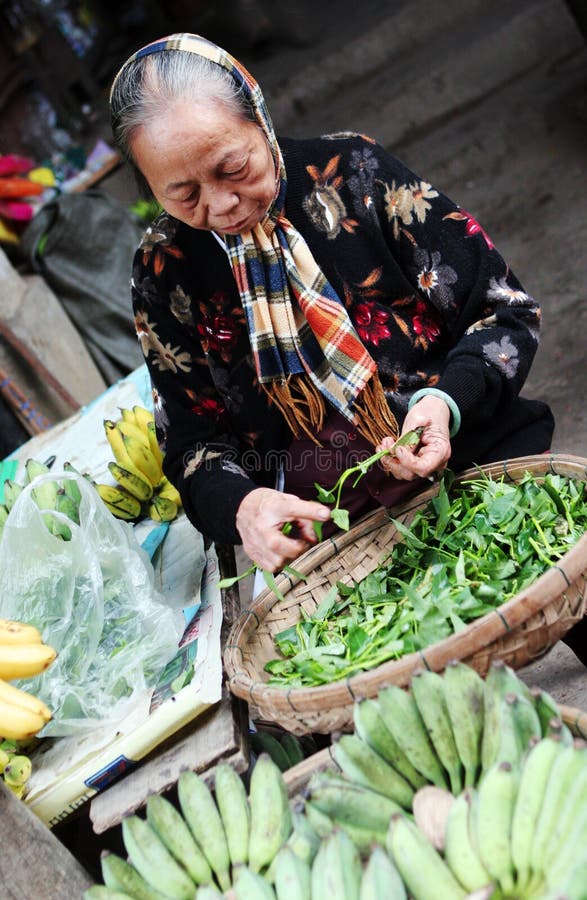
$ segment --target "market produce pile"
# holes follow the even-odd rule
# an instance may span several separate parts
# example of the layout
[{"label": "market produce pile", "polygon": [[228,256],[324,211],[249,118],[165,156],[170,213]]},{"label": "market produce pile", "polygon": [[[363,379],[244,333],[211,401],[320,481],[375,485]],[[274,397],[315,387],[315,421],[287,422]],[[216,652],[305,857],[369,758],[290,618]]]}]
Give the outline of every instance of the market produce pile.
[{"label": "market produce pile", "polygon": [[440,483],[438,494],[417,510],[408,525],[392,519],[402,539],[368,576],[349,584],[338,581],[310,616],[300,604],[301,620],[273,636],[280,656],[265,663],[269,685],[279,687],[310,687],[340,680],[439,642],[512,598],[560,560],[587,530],[587,504],[585,482],[550,473],[538,477],[528,471],[518,483],[482,474],[454,485],[450,474]]},{"label": "market produce pile", "polygon": [[376,698],[355,705],[355,733],[340,736],[332,745],[332,766],[315,770],[303,792],[289,799],[282,772],[266,753],[261,754],[252,769],[248,794],[239,775],[227,763],[217,766],[213,791],[195,772],[183,772],[178,783],[179,808],[162,796],[149,797],[145,818],[136,814],[123,819],[122,832],[128,860],[110,851],[102,856],[104,886],[95,885],[86,892],[86,898],[116,898],[202,900],[229,896],[241,900],[325,900],[326,896],[342,900],[464,900],[471,895],[496,900],[584,900],[587,881],[587,744],[573,738],[552,698],[542,690],[530,690],[509,667],[497,659],[485,680],[461,661],[451,664],[443,675],[426,671],[414,676],[409,691],[389,685]]}]

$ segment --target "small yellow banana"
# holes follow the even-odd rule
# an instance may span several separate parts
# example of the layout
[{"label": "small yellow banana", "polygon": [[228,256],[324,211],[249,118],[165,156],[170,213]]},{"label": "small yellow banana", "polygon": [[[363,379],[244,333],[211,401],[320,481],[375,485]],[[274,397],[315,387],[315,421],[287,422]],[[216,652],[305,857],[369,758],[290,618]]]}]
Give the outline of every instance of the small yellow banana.
[{"label": "small yellow banana", "polygon": [[158,441],[155,423],[154,420],[147,424],[146,431],[150,448],[153,455],[161,467],[163,462],[163,455]]},{"label": "small yellow banana", "polygon": [[38,714],[47,722],[51,719],[52,715],[50,710],[43,701],[34,695],[22,690],[0,678],[0,699],[18,706],[22,707]]},{"label": "small yellow banana", "polygon": [[104,420],[104,428],[106,436],[112,450],[117,463],[129,471],[138,475],[142,474],[132,462],[124,445],[122,433],[118,430],[117,425],[113,420]]},{"label": "small yellow banana", "polygon": [[30,777],[32,770],[32,763],[29,757],[22,754],[18,754],[13,756],[10,760],[4,771],[4,780],[6,784],[16,786],[25,784]]},{"label": "small yellow banana", "polygon": [[157,495],[173,501],[178,507],[182,505],[181,497],[178,490],[175,487],[164,475],[157,487]]},{"label": "small yellow banana", "polygon": [[139,517],[141,512],[141,504],[139,500],[120,487],[100,483],[96,483],[95,487],[100,497],[114,515],[120,518],[127,519],[135,519]]},{"label": "small yellow banana", "polygon": [[108,463],[108,468],[113,477],[124,490],[142,502],[150,499],[153,494],[153,485],[144,476],[133,473],[118,464],[117,462],[112,461]]},{"label": "small yellow banana", "polygon": [[162,522],[172,521],[178,514],[178,505],[173,501],[160,495],[155,495],[149,505],[147,511],[150,518],[155,521]]},{"label": "small yellow banana", "polygon": [[[58,654],[55,649],[45,644],[34,643],[18,645],[0,645],[0,679],[12,680],[31,677],[42,672],[49,667]],[[0,732],[5,737],[10,737],[2,729],[0,725]]]},{"label": "small yellow banana", "polygon": [[140,442],[145,448],[149,449],[149,445],[148,436],[145,430],[143,430],[134,423],[121,419],[116,422],[117,428],[124,438],[132,438]]},{"label": "small yellow banana", "polygon": [[154,414],[142,406],[134,405],[132,409],[137,426],[144,431],[146,431],[149,422],[154,422]]},{"label": "small yellow banana", "polygon": [[154,456],[149,448],[142,442],[133,437],[123,433],[123,439],[124,445],[133,464],[151,483],[154,487],[158,484],[162,476],[162,471],[161,466]]},{"label": "small yellow banana", "polygon": [[37,628],[29,624],[11,620],[0,619],[0,644],[21,644],[42,643],[42,637]]},{"label": "small yellow banana", "polygon": [[133,426],[138,424],[133,410],[128,408],[121,408],[119,407],[121,415],[121,420],[125,422],[131,423]]},{"label": "small yellow banana", "polygon": [[0,731],[4,737],[16,740],[21,740],[32,737],[40,731],[45,724],[45,720],[39,715],[21,706],[17,706],[0,699]]}]

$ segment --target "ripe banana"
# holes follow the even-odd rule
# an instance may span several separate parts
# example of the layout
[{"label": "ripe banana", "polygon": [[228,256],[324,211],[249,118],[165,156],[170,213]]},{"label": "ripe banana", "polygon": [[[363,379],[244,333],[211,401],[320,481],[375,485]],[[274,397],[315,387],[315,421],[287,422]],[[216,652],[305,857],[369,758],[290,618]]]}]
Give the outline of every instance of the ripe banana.
[{"label": "ripe banana", "polygon": [[447,779],[442,766],[431,743],[412,694],[396,685],[388,685],[379,692],[379,701],[387,726],[415,769],[419,772],[430,782],[444,788],[448,788]]},{"label": "ripe banana", "polygon": [[12,620],[0,619],[0,645],[13,644],[20,645],[25,644],[42,643],[42,638],[41,634],[37,628],[30,624]]},{"label": "ripe banana", "polygon": [[215,799],[224,828],[230,859],[232,865],[248,863],[248,852],[251,814],[248,799],[243,781],[232,766],[220,763],[216,766],[215,775]]},{"label": "ripe banana", "polygon": [[459,882],[467,891],[472,892],[491,884],[492,878],[483,865],[476,850],[471,841],[471,801],[473,788],[467,788],[453,801],[448,814],[445,831],[444,846],[444,857],[451,870]]},{"label": "ripe banana", "polygon": [[[0,700],[21,707],[39,715],[46,723],[50,720],[52,716],[50,709],[46,706],[44,702],[35,696],[1,679],[0,680]],[[0,724],[0,733],[2,728]]]},{"label": "ripe banana", "polygon": [[176,861],[155,832],[145,820],[135,814],[122,819],[122,832],[124,843],[130,862],[144,879],[159,891],[177,900],[192,900],[196,887],[194,883],[187,873]]},{"label": "ripe banana", "polygon": [[119,410],[121,415],[120,417],[122,421],[131,423],[138,426],[138,424],[135,416],[134,409],[119,407]]},{"label": "ripe banana", "polygon": [[338,900],[358,900],[362,872],[359,854],[351,839],[344,831],[335,830],[323,840],[313,863],[311,874],[311,896],[318,898],[332,897]]},{"label": "ripe banana", "polygon": [[461,760],[456,744],[446,699],[446,694],[443,677],[437,672],[426,670],[420,670],[412,677],[410,687],[420,714],[428,731],[429,737],[439,759],[449,776],[451,792],[456,796],[462,790],[463,774]]},{"label": "ripe banana", "polygon": [[206,783],[193,771],[183,771],[178,779],[178,797],[182,813],[197,843],[203,852],[222,889],[227,890],[230,885],[230,856],[226,836],[218,808]]},{"label": "ripe banana", "polygon": [[159,444],[154,420],[148,423],[147,422],[146,430],[149,446],[153,455],[158,462],[160,466],[162,466],[163,460],[163,454]]},{"label": "ripe banana", "polygon": [[311,900],[311,869],[309,863],[299,858],[289,846],[284,845],[279,851],[275,859],[275,890],[278,900]]},{"label": "ripe banana", "polygon": [[516,886],[521,893],[526,890],[530,877],[531,855],[536,826],[539,819],[549,777],[555,759],[562,749],[561,743],[546,737],[531,748],[523,764],[512,821],[511,836],[511,848],[512,860],[517,873]]},{"label": "ripe banana", "polygon": [[143,477],[142,473],[133,463],[124,444],[122,433],[118,430],[116,422],[109,420],[104,420],[103,424],[106,436],[114,455],[116,461],[126,470]]},{"label": "ripe banana", "polygon": [[101,498],[108,508],[116,517],[124,519],[131,520],[138,518],[141,513],[141,503],[137,498],[129,494],[121,488],[110,485],[100,483],[96,483],[95,488]]},{"label": "ripe banana", "polygon": [[159,837],[176,861],[185,868],[196,885],[210,883],[213,879],[212,872],[204,855],[195,840],[184,818],[170,801],[159,795],[151,795],[148,799],[146,805],[146,813],[147,821]]},{"label": "ripe banana", "polygon": [[464,785],[475,785],[481,762],[481,746],[484,723],[484,682],[476,670],[459,661],[450,661],[445,670],[443,679],[444,691],[454,739],[458,753],[464,768]]},{"label": "ripe banana", "polygon": [[4,738],[15,740],[23,740],[34,736],[42,729],[45,724],[45,719],[38,713],[32,711],[22,706],[15,705],[0,698],[0,730]]},{"label": "ripe banana", "polygon": [[143,406],[137,405],[133,405],[132,411],[136,425],[144,431],[146,431],[148,424],[154,421],[154,414]]},{"label": "ripe banana", "polygon": [[362,740],[357,734],[345,734],[332,744],[331,755],[344,774],[349,780],[375,791],[389,798],[405,809],[411,809],[414,791],[410,784],[394,769]]},{"label": "ripe banana", "polygon": [[150,449],[149,444],[148,435],[146,431],[137,426],[135,422],[122,418],[117,421],[115,425],[124,438],[131,438],[141,443],[146,449]]},{"label": "ripe banana", "polygon": [[181,497],[178,490],[175,487],[165,476],[163,476],[157,487],[157,494],[161,497],[173,501],[178,507],[182,505]]},{"label": "ripe banana", "polygon": [[355,702],[353,709],[353,717],[356,734],[398,772],[415,790],[427,784],[427,779],[414,768],[386,725],[383,713],[377,700],[370,698],[366,698]]},{"label": "ripe banana", "polygon": [[518,784],[518,770],[508,762],[499,762],[490,767],[483,775],[478,786],[478,802],[472,820],[472,827],[475,833],[474,842],[478,849],[483,865],[505,894],[513,894],[515,881],[511,849],[511,829]]},{"label": "ripe banana", "polygon": [[386,843],[387,848],[411,896],[416,900],[465,900],[467,893],[459,884],[447,864],[420,830],[404,816],[400,815],[392,818]]},{"label": "ripe banana", "polygon": [[115,480],[125,491],[133,496],[141,502],[151,499],[153,495],[153,485],[144,477],[128,470],[115,461],[108,462],[108,468]]},{"label": "ripe banana", "polygon": [[152,453],[149,447],[135,437],[122,433],[123,444],[134,467],[155,486],[158,484],[162,476],[162,471],[161,466]]},{"label": "ripe banana", "polygon": [[407,895],[405,887],[397,868],[387,853],[380,847],[375,847],[370,855],[362,876],[359,896],[359,900],[407,900]]},{"label": "ripe banana", "polygon": [[48,645],[41,643],[33,643],[29,644],[0,644],[0,678],[9,681],[24,678],[29,678],[42,672],[50,666],[57,656],[56,650]]},{"label": "ripe banana", "polygon": [[172,521],[178,515],[178,508],[175,502],[156,493],[153,497],[151,502],[148,507],[148,516],[155,521],[163,522]]},{"label": "ripe banana", "polygon": [[267,753],[262,753],[254,765],[250,780],[249,801],[251,812],[251,824],[249,844],[249,865],[254,872],[259,872],[271,863],[280,848],[290,835],[293,826],[291,809],[288,800],[287,790],[280,770]]},{"label": "ripe banana", "polygon": [[101,867],[102,875],[105,885],[113,890],[123,892],[134,898],[139,897],[143,900],[164,900],[169,896],[157,890],[148,883],[131,864],[116,854],[108,851],[103,851],[101,858]]}]

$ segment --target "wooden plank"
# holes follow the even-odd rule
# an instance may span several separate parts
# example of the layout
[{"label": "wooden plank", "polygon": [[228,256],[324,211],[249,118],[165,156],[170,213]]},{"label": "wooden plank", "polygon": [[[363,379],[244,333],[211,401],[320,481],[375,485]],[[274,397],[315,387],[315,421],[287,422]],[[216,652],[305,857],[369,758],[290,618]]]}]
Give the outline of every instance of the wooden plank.
[{"label": "wooden plank", "polygon": [[204,773],[220,760],[230,759],[232,765],[240,772],[245,771],[248,766],[248,713],[245,704],[225,695],[220,702],[194,722],[189,733],[174,737],[172,746],[160,748],[136,769],[92,799],[89,813],[94,833],[99,834],[120,823],[124,816],[141,808],[150,794],[166,792],[174,787],[181,772],[190,769],[199,773]]},{"label": "wooden plank", "polygon": [[47,900],[70,900],[82,897],[84,891],[93,884],[93,880],[69,851],[33,813],[5,787],[0,779],[0,844],[4,850],[0,854],[0,883],[2,887],[1,895],[4,900],[22,900],[36,898]]}]

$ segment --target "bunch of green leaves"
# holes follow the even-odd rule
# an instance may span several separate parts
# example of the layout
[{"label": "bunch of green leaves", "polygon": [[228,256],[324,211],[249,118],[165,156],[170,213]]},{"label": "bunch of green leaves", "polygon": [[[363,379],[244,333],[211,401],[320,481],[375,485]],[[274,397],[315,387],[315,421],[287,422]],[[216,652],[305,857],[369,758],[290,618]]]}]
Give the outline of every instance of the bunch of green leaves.
[{"label": "bunch of green leaves", "polygon": [[341,679],[438,642],[504,603],[537,579],[549,567],[556,564],[587,529],[587,504],[584,483],[551,473],[540,479],[528,472],[517,484],[483,474],[454,486],[454,475],[446,472],[436,496],[414,514],[409,526],[392,519],[402,539],[370,575],[348,586],[339,581],[310,617],[301,608],[303,620],[274,637],[282,657],[269,661],[265,667],[273,686],[313,686]]}]

